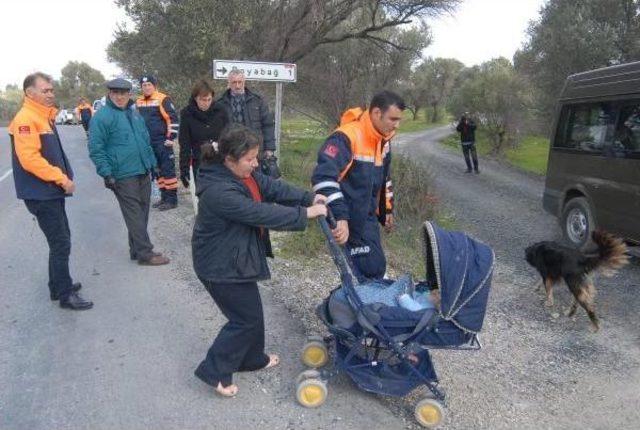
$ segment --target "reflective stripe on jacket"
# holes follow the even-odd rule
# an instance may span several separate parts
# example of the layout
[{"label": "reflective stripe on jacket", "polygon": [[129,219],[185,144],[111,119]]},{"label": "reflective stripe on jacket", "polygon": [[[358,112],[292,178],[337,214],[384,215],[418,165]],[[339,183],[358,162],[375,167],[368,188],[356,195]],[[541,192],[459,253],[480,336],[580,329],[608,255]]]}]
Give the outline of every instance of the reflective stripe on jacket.
[{"label": "reflective stripe on jacket", "polygon": [[350,220],[350,228],[358,228],[365,220],[377,217],[383,225],[387,215],[393,212],[393,193],[390,175],[390,163],[391,159],[390,140],[393,135],[383,136],[374,128],[368,113],[358,109],[345,112],[343,123],[325,142],[319,150],[317,165],[312,176],[313,192],[324,194],[327,198],[331,209],[337,219]]},{"label": "reflective stripe on jacket", "polygon": [[21,199],[46,200],[66,197],[62,186],[69,179],[73,179],[73,172],[63,149],[54,124],[54,119],[57,112],[56,108],[49,108],[25,97],[23,106],[9,125],[9,132],[12,150],[13,175],[17,197]]},{"label": "reflective stripe on jacket", "polygon": [[152,143],[164,142],[166,140],[174,140],[178,137],[179,121],[175,108],[169,97],[161,92],[155,91],[150,97],[140,96],[136,101],[136,107],[144,119],[147,126]]}]

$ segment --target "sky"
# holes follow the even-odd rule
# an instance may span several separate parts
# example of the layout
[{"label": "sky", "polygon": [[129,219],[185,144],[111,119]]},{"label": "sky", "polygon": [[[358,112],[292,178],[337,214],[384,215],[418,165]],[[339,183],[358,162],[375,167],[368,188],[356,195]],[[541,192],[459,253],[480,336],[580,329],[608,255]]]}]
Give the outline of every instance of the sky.
[{"label": "sky", "polygon": [[[39,70],[59,78],[61,69],[70,61],[82,61],[99,70],[109,79],[121,73],[116,65],[108,62],[105,51],[119,23],[126,22],[126,15],[110,0],[2,0],[0,4],[0,16],[4,17],[0,28],[0,53],[2,57],[0,68],[0,89],[4,89],[7,84],[21,84],[26,75]],[[544,0],[463,0],[454,13],[429,20],[434,41],[424,52],[424,56],[456,58],[469,67],[500,56],[510,59],[525,39],[525,31],[530,20],[536,19]]]}]

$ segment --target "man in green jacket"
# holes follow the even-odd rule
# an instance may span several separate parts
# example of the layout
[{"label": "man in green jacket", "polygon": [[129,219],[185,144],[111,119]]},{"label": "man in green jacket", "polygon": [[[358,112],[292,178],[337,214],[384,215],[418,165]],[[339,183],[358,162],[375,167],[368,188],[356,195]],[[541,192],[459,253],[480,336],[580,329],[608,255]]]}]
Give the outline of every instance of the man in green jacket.
[{"label": "man in green jacket", "polygon": [[132,86],[129,81],[122,79],[115,79],[107,82],[108,94],[105,106],[97,112],[90,123],[89,142],[89,155],[96,167],[98,175],[104,178],[105,187],[113,191],[118,201],[128,230],[130,257],[142,265],[160,265],[169,263],[169,259],[161,254],[153,252],[153,246],[149,238],[147,228],[149,213],[151,188],[150,173],[158,166],[151,147],[149,135],[143,118],[135,109],[134,102],[130,99]]}]

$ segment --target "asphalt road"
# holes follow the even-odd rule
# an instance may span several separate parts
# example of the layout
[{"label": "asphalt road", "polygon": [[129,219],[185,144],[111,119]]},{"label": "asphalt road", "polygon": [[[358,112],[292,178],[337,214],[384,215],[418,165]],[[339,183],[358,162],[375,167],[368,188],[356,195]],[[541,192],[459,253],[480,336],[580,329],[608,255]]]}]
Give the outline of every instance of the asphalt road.
[{"label": "asphalt road", "polygon": [[[87,155],[85,137],[80,126],[60,127],[64,146],[76,173],[77,192],[66,202],[72,236],[71,270],[74,280],[83,282],[83,295],[96,303],[94,309],[82,312],[65,311],[49,300],[47,285],[47,247],[43,235],[21,201],[16,199],[11,174],[0,182],[0,429],[223,429],[232,428],[255,429],[381,429],[404,428],[404,420],[393,413],[376,397],[364,394],[353,396],[356,388],[344,381],[331,385],[328,401],[321,409],[309,410],[296,405],[294,379],[303,368],[298,358],[305,337],[300,324],[286,310],[282,304],[274,302],[269,288],[262,291],[265,304],[268,350],[280,353],[283,363],[273,370],[243,374],[235,378],[241,392],[234,400],[215,397],[212,389],[195,378],[192,372],[207,351],[213,336],[225,321],[194,275],[190,264],[190,233],[193,220],[191,205],[183,199],[179,209],[165,213],[151,212],[150,235],[158,250],[165,252],[173,259],[170,265],[159,267],[141,267],[129,260],[125,227],[114,196],[103,187]],[[0,177],[10,170],[9,141],[5,128],[0,131]]]},{"label": "asphalt road", "polygon": [[636,259],[613,278],[595,277],[598,292],[596,306],[602,328],[597,334],[590,333],[587,315],[581,308],[572,320],[563,315],[571,302],[571,295],[563,284],[555,289],[556,305],[552,310],[542,305],[544,293],[532,289],[539,278],[524,260],[524,247],[541,240],[560,240],[561,232],[555,218],[544,212],[541,203],[544,179],[486,159],[480,158],[480,174],[467,174],[462,152],[451,150],[436,142],[453,131],[449,126],[418,133],[403,134],[395,142],[396,150],[424,163],[433,179],[439,199],[461,229],[493,247],[497,256],[493,285],[484,331],[485,349],[476,354],[458,355],[444,352],[436,353],[436,361],[451,395],[449,428],[547,428],[582,429],[637,428],[640,421],[640,320],[636,310],[640,308],[640,265]]}]

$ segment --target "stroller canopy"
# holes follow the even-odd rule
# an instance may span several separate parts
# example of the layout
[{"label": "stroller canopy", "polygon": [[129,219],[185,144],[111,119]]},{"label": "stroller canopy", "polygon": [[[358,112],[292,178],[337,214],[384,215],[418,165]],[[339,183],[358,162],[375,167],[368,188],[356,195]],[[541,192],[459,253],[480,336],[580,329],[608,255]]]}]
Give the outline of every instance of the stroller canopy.
[{"label": "stroller canopy", "polygon": [[437,284],[441,293],[440,315],[443,319],[451,322],[464,331],[471,333],[478,333],[482,327],[486,309],[494,260],[494,254],[491,248],[485,244],[473,239],[461,232],[443,230],[431,221],[426,221],[423,225],[423,234],[427,273],[427,279]]}]

